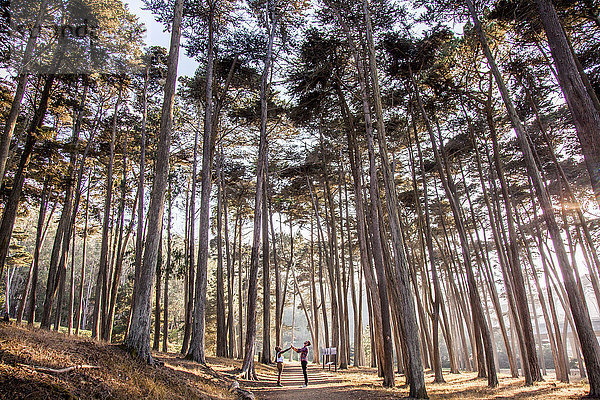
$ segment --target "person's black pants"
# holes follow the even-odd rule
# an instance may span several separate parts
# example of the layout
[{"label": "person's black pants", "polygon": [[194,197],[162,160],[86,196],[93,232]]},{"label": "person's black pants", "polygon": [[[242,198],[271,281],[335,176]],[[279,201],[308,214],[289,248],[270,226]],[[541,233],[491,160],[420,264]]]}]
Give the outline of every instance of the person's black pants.
[{"label": "person's black pants", "polygon": [[308,385],[307,368],[307,361],[301,361],[301,364],[303,372],[304,377],[305,385]]}]

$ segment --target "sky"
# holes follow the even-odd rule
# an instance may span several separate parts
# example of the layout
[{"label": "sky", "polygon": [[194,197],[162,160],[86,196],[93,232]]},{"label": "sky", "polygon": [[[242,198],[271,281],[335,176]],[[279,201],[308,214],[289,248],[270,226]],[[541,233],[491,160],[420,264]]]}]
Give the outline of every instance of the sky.
[{"label": "sky", "polygon": [[[139,17],[140,22],[144,23],[147,30],[145,40],[147,46],[162,46],[168,49],[170,45],[170,32],[166,31],[164,26],[160,23],[156,22],[153,15],[150,11],[143,9],[144,5],[143,0],[129,0],[124,2],[132,13]],[[199,64],[194,60],[185,55],[185,50],[180,47],[178,69],[178,76],[193,76]]]}]

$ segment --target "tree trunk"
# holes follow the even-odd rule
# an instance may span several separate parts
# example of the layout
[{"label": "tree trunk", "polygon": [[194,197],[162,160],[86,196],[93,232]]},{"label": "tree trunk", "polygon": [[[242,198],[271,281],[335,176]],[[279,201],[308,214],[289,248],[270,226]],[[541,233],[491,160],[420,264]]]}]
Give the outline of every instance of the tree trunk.
[{"label": "tree trunk", "polygon": [[110,216],[112,201],[114,152],[119,108],[122,96],[124,82],[119,83],[118,95],[114,109],[111,138],[110,142],[108,167],[107,168],[106,192],[104,204],[104,212],[102,226],[102,237],[101,242],[99,268],[96,283],[93,321],[92,338],[105,338],[103,329],[106,325],[106,316],[103,311],[107,310],[108,298],[109,262],[109,242]]},{"label": "tree trunk", "polygon": [[[146,66],[144,76],[144,83],[142,95],[142,125],[140,143],[140,149],[139,172],[137,192],[138,192],[138,221],[136,235],[134,269],[134,283],[140,279],[139,275],[142,270],[144,239],[144,194],[146,161],[145,161],[147,125],[148,101],[148,91],[150,62],[148,59]],[[133,310],[133,296],[132,298],[130,309]],[[128,323],[128,332],[130,327]]]},{"label": "tree trunk", "polygon": [[161,115],[159,140],[157,148],[156,164],[155,168],[156,172],[152,189],[148,211],[148,231],[146,237],[143,261],[139,273],[136,273],[136,280],[134,284],[131,324],[125,344],[131,351],[146,362],[153,363],[149,345],[150,331],[151,291],[158,254],[163,217],[165,192],[168,180],[170,140],[172,127],[173,111],[181,30],[181,26],[183,7],[183,0],[176,0],[174,14],[169,55],[167,61],[167,72],[163,105]]},{"label": "tree trunk", "polygon": [[162,263],[163,243],[162,232],[160,232],[161,237],[160,237],[156,267],[155,292],[154,324],[154,330],[153,343],[152,350],[157,351],[159,350],[160,339],[161,325],[161,286],[162,272],[163,268]]},{"label": "tree trunk", "polygon": [[[314,349],[320,349],[319,342],[319,319],[317,297],[315,279],[314,250],[314,223],[312,215],[310,217],[310,224],[311,228],[310,233],[310,274],[311,292],[312,314],[313,319],[314,323],[314,335],[316,340],[313,342]],[[313,351],[313,363],[319,364],[320,362],[319,351]]]},{"label": "tree trunk", "polygon": [[269,237],[268,233],[270,214],[269,216],[268,179],[268,148],[265,157],[265,163],[263,185],[263,201],[262,205],[263,209],[262,228],[262,256],[263,278],[263,311],[262,315],[263,323],[262,353],[260,362],[264,364],[269,364],[271,360],[270,334],[271,326],[270,315],[271,303],[270,274]]},{"label": "tree trunk", "polygon": [[221,171],[223,159],[221,155],[219,155],[216,165],[217,189],[217,214],[216,218],[217,226],[217,235],[216,233],[217,245],[216,298],[216,316],[217,324],[216,353],[217,357],[227,357],[227,336],[226,321],[225,300],[223,262],[223,239],[222,235],[223,227],[223,205],[224,197],[223,192],[222,169]]},{"label": "tree trunk", "polygon": [[194,291],[195,297],[193,315],[193,323],[190,346],[186,357],[202,364],[206,364],[205,347],[205,332],[207,276],[209,223],[210,211],[210,198],[212,183],[212,171],[214,152],[214,138],[216,134],[213,122],[213,83],[214,61],[214,4],[210,4],[209,9],[207,58],[206,83],[203,142],[202,167],[202,175],[198,256],[196,279]]},{"label": "tree trunk", "polygon": [[172,218],[173,196],[171,181],[173,179],[169,176],[168,187],[168,200],[167,223],[167,258],[165,268],[163,307],[163,332],[162,351],[166,353],[168,352],[168,347],[169,309],[168,305],[169,297],[169,278],[172,270],[171,261],[172,247],[171,232]]},{"label": "tree trunk", "polygon": [[[223,188],[222,187],[224,214],[224,230],[226,251],[227,273],[227,285],[228,297],[227,308],[228,350],[228,357],[233,359],[235,350],[234,316],[233,303],[234,305],[234,293],[233,295],[235,274],[234,271],[234,262],[231,261],[235,259],[235,227],[234,230],[234,242],[233,253],[232,255],[230,250],[229,227],[228,209],[227,192],[225,185],[224,177],[222,175],[221,180]],[[223,157],[223,152],[221,148],[221,157]]]},{"label": "tree trunk", "polygon": [[[190,340],[193,321],[194,293],[195,285],[195,264],[194,260],[195,254],[195,204],[197,185],[197,161],[198,139],[198,134],[200,126],[194,136],[193,160],[191,177],[192,181],[188,212],[189,216],[188,260],[187,291],[185,314],[184,336],[181,351],[182,354],[187,354]],[[201,124],[199,119],[198,125]]]},{"label": "tree trunk", "polygon": [[37,139],[37,132],[42,126],[45,117],[50,96],[50,91],[54,83],[55,75],[51,74],[46,77],[40,100],[32,121],[28,129],[26,139],[17,170],[14,177],[11,191],[5,204],[0,225],[0,279],[1,277],[8,254],[10,241],[19,204],[23,187],[26,171],[28,165]]},{"label": "tree trunk", "polygon": [[[417,146],[419,161],[419,166],[423,189],[423,207],[425,211],[425,240],[430,264],[432,281],[434,288],[433,315],[432,314],[433,354],[434,383],[441,383],[445,382],[442,373],[441,361],[439,351],[439,334],[440,312],[440,307],[443,300],[437,270],[435,263],[435,255],[433,247],[432,235],[428,195],[424,164],[419,139],[415,129],[415,139]],[[450,355],[452,346],[452,340],[447,336],[447,347]],[[422,210],[417,196],[417,205],[420,215]],[[415,189],[415,196],[418,193]],[[416,182],[415,177],[412,181]]]},{"label": "tree trunk", "polygon": [[521,329],[522,334],[524,341],[525,358],[529,368],[524,368],[525,382],[526,385],[532,385],[534,381],[542,381],[543,379],[541,374],[535,347],[535,342],[531,320],[519,256],[519,246],[516,232],[509,188],[505,178],[503,166],[500,158],[498,140],[491,111],[488,102],[487,118],[493,144],[495,166],[499,180],[505,207],[509,238],[508,249],[509,247],[509,261],[510,269],[513,285],[513,290],[518,317],[518,325],[517,329]]},{"label": "tree trunk", "polygon": [[[39,257],[43,239],[45,215],[49,201],[49,192],[50,188],[49,183],[50,179],[47,175],[40,196],[40,207],[38,213],[38,220],[37,224],[35,245],[33,257],[22,296],[22,298],[17,312],[16,323],[21,324],[29,292],[32,285],[32,281],[35,274],[35,282],[37,287],[37,276],[39,268]],[[35,310],[35,295],[33,290],[32,292],[31,301],[33,304]],[[30,314],[30,320],[33,325],[33,314]]]},{"label": "tree trunk", "polygon": [[[488,387],[497,387],[498,383],[493,354],[493,346],[485,318],[479,293],[477,287],[471,262],[467,235],[465,230],[460,206],[458,201],[456,188],[450,174],[447,174],[448,165],[443,163],[438,146],[444,152],[443,143],[438,144],[429,120],[422,103],[420,93],[411,72],[411,80],[414,87],[418,104],[422,114],[430,137],[438,171],[445,191],[451,206],[453,216],[460,241],[463,258],[467,279],[468,293],[473,315],[473,322],[475,330],[475,342],[478,346],[481,339],[483,342],[483,348],[485,352],[485,364],[487,369]],[[481,353],[477,360],[482,364]],[[482,369],[480,365],[479,370],[481,374]]]},{"label": "tree trunk", "polygon": [[243,220],[241,216],[241,205],[239,210],[238,208],[239,227],[238,240],[238,259],[239,257],[238,266],[238,358],[243,358],[244,354],[242,353],[243,345],[243,321],[244,317],[243,312],[243,293],[242,288],[243,278],[242,269],[243,271],[242,258],[242,236]]},{"label": "tree trunk", "polygon": [[581,75],[577,67],[576,56],[572,50],[557,14],[550,0],[536,0],[537,8],[548,39],[548,42],[557,72],[557,77],[574,122],[593,190],[598,204],[600,204],[600,112],[597,108],[585,85]]},{"label": "tree trunk", "polygon": [[[255,200],[253,230],[253,236],[248,284],[247,321],[246,338],[244,348],[244,362],[242,368],[241,375],[249,379],[257,379],[254,364],[254,355],[256,335],[256,312],[257,290],[257,280],[259,260],[259,249],[261,242],[261,229],[263,214],[264,189],[267,173],[266,169],[267,163],[267,120],[268,116],[267,99],[273,54],[275,34],[278,28],[279,15],[276,14],[268,28],[269,32],[267,50],[265,57],[264,67],[261,79],[260,93],[261,115],[260,136],[257,166],[257,178]],[[268,8],[266,14],[270,14]]]},{"label": "tree trunk", "polygon": [[81,274],[77,305],[75,312],[75,335],[79,335],[79,330],[81,325],[83,304],[83,288],[85,284],[86,274],[87,241],[88,230],[89,208],[89,201],[91,185],[91,175],[88,179],[88,183],[86,199],[86,204],[84,222],[83,242],[82,247],[82,255]]},{"label": "tree trunk", "polygon": [[[0,187],[4,182],[7,162],[9,157],[9,152],[11,141],[16,125],[20,113],[20,109],[28,81],[29,75],[26,71],[31,61],[37,40],[42,29],[31,29],[30,34],[25,47],[21,64],[24,70],[19,72],[17,80],[17,85],[14,94],[9,113],[6,117],[4,129],[0,138]],[[37,28],[41,26],[45,17],[47,1],[40,1],[35,22],[33,26]]]}]

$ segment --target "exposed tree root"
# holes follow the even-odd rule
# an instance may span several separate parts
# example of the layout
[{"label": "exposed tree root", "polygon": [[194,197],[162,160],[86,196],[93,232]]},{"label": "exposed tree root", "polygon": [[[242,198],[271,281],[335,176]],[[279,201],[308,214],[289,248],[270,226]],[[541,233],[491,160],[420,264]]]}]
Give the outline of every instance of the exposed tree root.
[{"label": "exposed tree root", "polygon": [[44,367],[33,366],[25,364],[18,364],[20,366],[34,370],[38,372],[46,373],[51,374],[61,374],[70,372],[75,370],[82,369],[100,369],[100,366],[86,365],[85,364],[72,366],[60,369],[56,369]]}]

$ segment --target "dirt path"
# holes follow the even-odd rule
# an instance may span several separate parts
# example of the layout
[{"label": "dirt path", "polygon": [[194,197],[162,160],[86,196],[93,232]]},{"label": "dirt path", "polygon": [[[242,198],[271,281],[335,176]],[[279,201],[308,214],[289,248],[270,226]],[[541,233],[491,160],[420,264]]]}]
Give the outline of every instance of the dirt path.
[{"label": "dirt path", "polygon": [[259,382],[244,382],[244,385],[248,387],[259,399],[288,400],[303,400],[318,399],[337,400],[360,399],[372,399],[373,395],[372,391],[363,390],[357,387],[356,383],[343,379],[343,375],[336,374],[323,369],[319,366],[309,364],[308,373],[309,385],[305,388],[300,387],[304,382],[303,374],[300,364],[294,363],[285,366],[282,376],[282,387],[276,386],[277,378],[276,374],[264,374],[258,373]]}]

